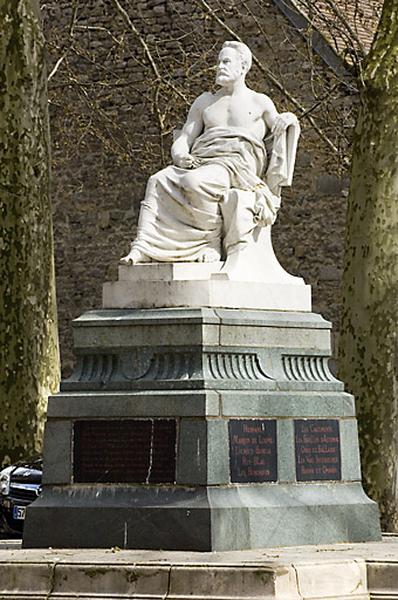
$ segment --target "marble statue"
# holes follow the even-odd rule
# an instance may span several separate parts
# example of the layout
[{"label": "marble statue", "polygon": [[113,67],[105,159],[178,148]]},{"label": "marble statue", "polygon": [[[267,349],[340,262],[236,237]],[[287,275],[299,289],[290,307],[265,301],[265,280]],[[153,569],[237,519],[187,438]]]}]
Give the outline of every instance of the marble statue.
[{"label": "marble statue", "polygon": [[141,204],[137,236],[132,243],[130,253],[119,261],[124,265],[150,262],[211,262],[229,259],[248,245],[259,228],[269,229],[275,220],[280,203],[281,187],[291,185],[300,127],[297,118],[290,112],[278,113],[270,97],[247,88],[245,77],[252,64],[251,51],[244,43],[228,41],[223,44],[218,58],[216,80],[219,90],[215,93],[205,92],[193,102],[182,130],[177,135],[171,150],[173,164],[150,177],[147,186],[145,197]]}]

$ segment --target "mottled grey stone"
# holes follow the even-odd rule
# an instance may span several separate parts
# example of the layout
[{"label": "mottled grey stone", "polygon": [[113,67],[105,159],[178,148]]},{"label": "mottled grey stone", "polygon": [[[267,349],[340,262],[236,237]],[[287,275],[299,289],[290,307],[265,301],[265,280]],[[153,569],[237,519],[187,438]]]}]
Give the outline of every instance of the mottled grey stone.
[{"label": "mottled grey stone", "polygon": [[[330,372],[327,364],[330,342],[330,324],[319,316],[309,313],[197,309],[92,311],[75,322],[77,350],[81,358],[73,375],[64,385],[64,390],[49,400],[44,456],[45,465],[43,495],[28,508],[24,537],[25,546],[160,548],[175,550],[235,550],[276,545],[292,545],[375,540],[380,538],[377,505],[366,498],[361,485],[354,401]],[[71,463],[72,425],[76,420],[136,419],[174,418],[178,426],[176,472],[176,484],[71,484]],[[278,480],[274,483],[230,484],[228,422],[230,418],[276,419],[277,428],[277,452]],[[335,418],[340,424],[342,468],[342,481],[295,482],[294,419]]]},{"label": "mottled grey stone", "polygon": [[[89,311],[73,322],[76,347],[93,348],[130,348],[143,346],[170,345],[185,345],[187,340],[192,344],[218,344],[247,346],[249,336],[251,346],[310,347],[329,349],[329,333],[331,325],[319,315],[307,313],[221,309],[191,309],[151,309]],[[225,339],[220,341],[220,332]],[[280,338],[285,337],[285,342]]]},{"label": "mottled grey stone", "polygon": [[181,419],[179,429],[179,438],[177,460],[177,475],[176,480],[177,484],[189,485],[208,484],[229,484],[229,456],[228,433],[228,424],[227,420],[217,419],[205,420]]},{"label": "mottled grey stone", "polygon": [[279,391],[284,391],[309,392],[318,392],[322,389],[326,391],[344,391],[344,384],[339,381],[329,382],[307,381],[284,381],[279,383],[278,388]]},{"label": "mottled grey stone", "polygon": [[172,309],[150,310],[139,309],[131,310],[113,310],[89,311],[73,322],[75,347],[95,348],[102,347],[115,348],[125,347],[129,348],[162,345],[185,345],[187,340],[193,344],[209,344],[218,343],[218,329],[219,319],[212,309]]},{"label": "mottled grey stone", "polygon": [[208,467],[207,480],[209,485],[222,484],[229,483],[229,446],[228,421],[224,419],[207,419],[208,433]]},{"label": "mottled grey stone", "polygon": [[219,396],[217,392],[209,390],[205,391],[161,390],[162,391],[116,392],[98,392],[60,393],[50,398],[48,406],[48,417],[71,418],[78,416],[82,418],[129,418],[150,416],[155,417],[177,417],[216,416],[220,415]]},{"label": "mottled grey stone", "polygon": [[299,349],[315,347],[322,351],[330,352],[330,333],[328,329],[302,328],[283,328],[252,326],[248,325],[244,322],[239,326],[221,325],[220,330],[220,344],[224,346],[258,347],[291,348],[295,348]]},{"label": "mottled grey stone", "polygon": [[342,468],[342,479],[349,481],[361,481],[361,469],[359,448],[358,441],[358,431],[356,419],[342,419],[340,422],[340,433]]},{"label": "mottled grey stone", "polygon": [[221,394],[221,407],[222,415],[232,417],[240,416],[255,417],[332,417],[355,416],[355,405],[353,397],[347,393],[321,392],[275,392],[262,392],[258,393],[247,391],[236,392],[224,390]]},{"label": "mottled grey stone", "polygon": [[278,482],[295,482],[296,478],[294,455],[295,451],[294,438],[294,423],[292,419],[281,419],[277,421],[277,454],[278,476]]},{"label": "mottled grey stone", "polygon": [[70,420],[64,421],[58,421],[48,420],[46,424],[44,438],[44,450],[43,454],[44,458],[43,471],[43,484],[69,484],[72,480],[72,423]]},{"label": "mottled grey stone", "polygon": [[300,167],[307,167],[312,165],[312,158],[313,158],[311,154],[301,151],[302,152],[299,151],[297,155],[296,164]]},{"label": "mottled grey stone", "polygon": [[181,419],[179,427],[179,435],[177,459],[177,470],[176,483],[188,485],[191,484],[198,485],[207,483],[207,431],[206,422],[201,420]]},{"label": "mottled grey stone", "polygon": [[339,195],[342,189],[342,182],[341,178],[335,175],[331,174],[323,174],[318,176],[316,180],[316,191],[322,195],[328,196],[332,196]]},{"label": "mottled grey stone", "polygon": [[252,548],[252,527],[250,521],[250,510],[239,505],[237,497],[232,500],[232,496],[237,494],[234,489],[227,501],[227,494],[215,494],[209,493],[209,501],[212,517],[211,521],[212,537],[212,551],[222,551],[228,546],[232,548]]},{"label": "mottled grey stone", "polygon": [[219,318],[213,308],[202,307],[204,308],[178,308],[150,309],[108,309],[92,310],[88,311],[73,321],[74,326],[79,327],[91,327],[93,323],[97,326],[105,326],[112,325],[116,327],[135,324],[158,325],[166,323],[172,324],[181,323],[219,323]]},{"label": "mottled grey stone", "polygon": [[322,281],[341,281],[343,274],[342,269],[337,267],[333,265],[323,265],[319,267],[318,275],[318,279]]},{"label": "mottled grey stone", "polygon": [[68,548],[118,547],[125,548],[187,550],[191,549],[205,551],[211,548],[211,518],[206,488],[193,489],[163,486],[159,488],[155,486],[149,488],[120,486],[86,486],[81,485],[67,488],[48,487],[42,495],[29,507],[24,532],[23,547],[46,547],[50,546]]},{"label": "mottled grey stone", "polygon": [[47,487],[45,493],[29,507],[23,543],[24,547],[112,547],[150,549],[213,551],[234,550],[272,546],[382,540],[377,517],[377,505],[366,497],[359,483],[313,484],[287,484],[193,487],[166,486],[158,487],[118,486],[116,494],[114,486]]},{"label": "mottled grey stone", "polygon": [[146,324],[125,325],[121,323],[116,326],[110,326],[103,324],[99,329],[94,322],[93,327],[74,328],[74,335],[75,347],[98,348],[121,348],[148,347],[161,345],[172,346],[185,345],[188,339],[191,344],[219,344],[219,325],[179,323],[176,325],[167,323],[161,323],[151,328]]},{"label": "mottled grey stone", "polygon": [[220,318],[222,325],[240,325],[244,323],[249,326],[254,326],[284,328],[299,328],[297,329],[307,328],[324,329],[331,330],[331,323],[318,314],[308,312],[280,311],[243,310],[225,309],[216,308],[213,312]]}]

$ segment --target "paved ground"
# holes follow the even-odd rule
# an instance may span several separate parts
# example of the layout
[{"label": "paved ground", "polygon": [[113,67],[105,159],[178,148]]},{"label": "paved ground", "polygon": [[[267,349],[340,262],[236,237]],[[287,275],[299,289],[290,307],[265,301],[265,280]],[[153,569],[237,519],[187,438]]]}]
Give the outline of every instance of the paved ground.
[{"label": "paved ground", "polygon": [[196,600],[307,600],[346,599],[365,600],[379,599],[398,600],[398,536],[386,535],[382,542],[263,549],[252,551],[210,553],[100,549],[20,549],[20,540],[0,540],[0,598],[47,600],[56,599],[71,600],[76,597],[116,599],[187,600],[194,596]]},{"label": "paved ground", "polygon": [[118,548],[102,549],[21,549],[21,538],[0,538],[0,550],[13,550],[12,554],[7,554],[7,558],[23,560],[29,559],[57,557],[60,561],[64,560],[78,562],[92,562],[93,558],[101,562],[107,562],[111,556],[113,561],[118,562],[146,562],[161,561],[175,564],[183,562],[206,564],[219,563],[228,564],[236,562],[247,563],[281,560],[293,561],[298,559],[312,561],[322,556],[341,558],[349,558],[353,557],[368,558],[372,556],[372,560],[387,559],[391,558],[397,560],[398,556],[398,534],[383,534],[383,542],[375,542],[359,544],[341,544],[314,546],[298,546],[279,548],[268,548],[257,550],[234,551],[224,552],[187,552],[140,550],[122,550]]}]

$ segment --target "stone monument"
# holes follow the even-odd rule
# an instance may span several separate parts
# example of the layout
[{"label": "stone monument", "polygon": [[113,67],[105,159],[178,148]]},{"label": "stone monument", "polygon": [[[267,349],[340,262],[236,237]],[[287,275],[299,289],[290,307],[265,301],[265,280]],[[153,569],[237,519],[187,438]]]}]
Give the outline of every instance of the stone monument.
[{"label": "stone monument", "polygon": [[104,284],[103,309],[86,313],[74,322],[77,367],[71,377],[63,382],[61,392],[50,399],[45,433],[43,493],[28,509],[24,535],[24,547],[112,547],[184,550],[233,550],[271,546],[380,540],[378,509],[362,490],[354,400],[329,370],[330,324],[311,311],[311,291],[301,278],[290,275],[279,264],[272,249],[271,229],[279,207],[282,187],[291,185],[299,130],[297,118],[291,113],[278,114],[271,99],[248,88],[244,80],[251,63],[251,52],[244,44],[226,41],[219,55],[216,80],[219,92],[202,94],[192,105],[186,123],[172,145],[173,164],[150,178],[141,208],[137,236],[119,268],[119,281]]}]

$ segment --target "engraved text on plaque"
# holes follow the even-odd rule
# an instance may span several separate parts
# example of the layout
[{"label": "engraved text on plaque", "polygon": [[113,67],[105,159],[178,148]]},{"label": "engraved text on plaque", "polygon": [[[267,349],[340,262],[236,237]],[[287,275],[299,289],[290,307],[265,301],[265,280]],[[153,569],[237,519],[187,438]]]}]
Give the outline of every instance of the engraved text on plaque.
[{"label": "engraved text on plaque", "polygon": [[341,468],[340,445],[339,422],[335,419],[304,419],[294,421],[295,429],[296,477],[298,481],[323,480],[341,480]]},{"label": "engraved text on plaque", "polygon": [[271,482],[277,480],[276,420],[252,419],[230,419],[229,424],[230,458],[230,474],[232,483],[252,483]]}]

